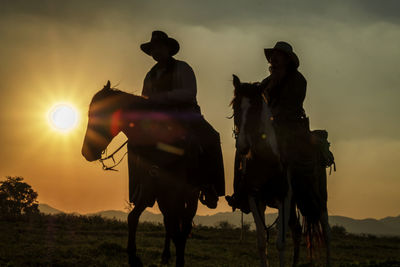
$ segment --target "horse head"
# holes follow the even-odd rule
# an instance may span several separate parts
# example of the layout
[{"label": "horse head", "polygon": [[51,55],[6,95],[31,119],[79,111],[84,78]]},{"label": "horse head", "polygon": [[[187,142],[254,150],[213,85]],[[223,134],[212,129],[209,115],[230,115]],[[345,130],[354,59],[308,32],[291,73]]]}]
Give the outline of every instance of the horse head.
[{"label": "horse head", "polygon": [[118,90],[112,89],[110,85],[110,81],[108,81],[106,85],[99,91],[95,94],[90,103],[88,116],[89,118],[86,132],[82,148],[82,155],[89,161],[97,160],[101,158],[102,151],[104,151],[113,138],[121,131],[120,119],[121,113],[121,102],[123,99],[123,92]]},{"label": "horse head", "polygon": [[273,118],[266,99],[259,83],[242,83],[236,75],[233,75],[234,97],[231,103],[233,110],[236,140],[236,148],[240,154],[247,154],[252,149],[254,150],[261,146],[266,145],[274,154],[278,155],[278,150],[275,132],[273,125]]}]

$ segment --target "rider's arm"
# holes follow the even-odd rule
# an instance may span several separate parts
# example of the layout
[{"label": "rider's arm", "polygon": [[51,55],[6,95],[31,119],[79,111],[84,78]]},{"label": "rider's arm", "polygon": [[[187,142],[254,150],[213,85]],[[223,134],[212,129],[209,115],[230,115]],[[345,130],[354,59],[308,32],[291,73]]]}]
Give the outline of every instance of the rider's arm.
[{"label": "rider's arm", "polygon": [[151,86],[150,71],[146,76],[143,83],[142,95],[144,96],[148,96],[151,95]]},{"label": "rider's arm", "polygon": [[290,94],[291,95],[287,97],[286,101],[288,101],[287,106],[296,109],[302,109],[304,100],[306,96],[306,92],[307,82],[303,75],[299,72],[296,72],[291,84],[290,83],[291,89],[292,90],[289,90]]},{"label": "rider's arm", "polygon": [[197,91],[196,80],[195,75],[192,69],[187,63],[180,61],[176,61],[175,69],[172,77],[173,81],[173,89],[167,92],[161,92],[155,93],[151,92],[151,80],[149,74],[145,77],[143,88],[142,95],[149,96],[152,101],[163,104],[172,104],[177,103],[181,104],[190,103],[196,103],[196,97]]}]

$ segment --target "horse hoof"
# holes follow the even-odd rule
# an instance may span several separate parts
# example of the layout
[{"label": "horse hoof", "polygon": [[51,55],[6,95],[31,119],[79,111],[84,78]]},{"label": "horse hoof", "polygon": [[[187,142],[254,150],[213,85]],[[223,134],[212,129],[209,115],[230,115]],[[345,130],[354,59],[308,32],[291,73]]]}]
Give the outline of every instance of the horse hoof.
[{"label": "horse hoof", "polygon": [[130,267],[143,267],[143,265],[139,257],[135,255],[136,256],[129,256],[129,263]]}]

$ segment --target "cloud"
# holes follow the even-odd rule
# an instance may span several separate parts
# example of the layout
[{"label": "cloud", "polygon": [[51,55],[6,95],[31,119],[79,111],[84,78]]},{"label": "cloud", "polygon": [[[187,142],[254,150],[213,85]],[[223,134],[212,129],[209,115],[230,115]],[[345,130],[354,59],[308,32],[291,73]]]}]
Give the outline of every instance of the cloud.
[{"label": "cloud", "polygon": [[[400,53],[397,47],[400,39],[397,11],[400,5],[399,1],[345,0],[324,2],[315,0],[299,1],[252,1],[236,0],[228,1],[162,0],[140,1],[116,0],[83,1],[73,0],[68,1],[56,0],[26,1],[5,1],[0,12],[0,31],[5,38],[0,51],[10,70],[29,73],[24,62],[42,59],[41,65],[45,68],[56,55],[64,65],[61,69],[64,73],[70,73],[76,62],[83,62],[79,72],[90,74],[89,68],[95,68],[90,63],[96,62],[96,69],[108,70],[106,64],[113,64],[115,76],[136,82],[132,87],[139,88],[146,69],[151,62],[141,55],[138,45],[150,38],[150,32],[156,28],[164,30],[179,40],[182,48],[178,57],[188,61],[195,69],[199,84],[199,101],[208,117],[224,127],[232,127],[223,119],[231,113],[227,105],[232,95],[231,74],[236,72],[245,80],[261,80],[266,74],[266,63],[261,49],[272,45],[278,40],[290,40],[301,60],[300,69],[308,80],[308,93],[305,105],[314,128],[327,128],[333,138],[349,140],[374,137],[396,139],[400,136],[399,114],[400,110],[396,102],[400,95],[398,88],[400,81],[396,71],[400,68]],[[0,71],[2,80],[18,76]],[[209,101],[210,93],[215,97]],[[48,56],[50,50],[54,55]]]},{"label": "cloud", "polygon": [[330,1],[308,0],[304,1],[286,0],[254,0],[250,1],[242,0],[223,1],[219,0],[206,0],[202,1],[192,0],[183,1],[179,0],[157,0],[143,1],[121,0],[110,1],[106,0],[89,1],[73,0],[66,1],[62,0],[42,0],[36,1],[24,0],[4,1],[0,14],[4,16],[17,14],[29,16],[37,16],[57,21],[86,24],[94,26],[98,23],[106,20],[114,15],[127,18],[132,21],[148,23],[159,21],[167,21],[214,28],[227,26],[238,27],[250,24],[271,24],[303,23],[310,22],[315,19],[351,23],[360,23],[389,22],[398,24],[400,20],[398,13],[400,6],[399,1],[393,0],[376,1],[372,0],[348,0]]},{"label": "cloud", "polygon": [[399,11],[400,9],[400,2],[396,0],[385,0],[381,1],[367,0],[356,0],[353,8],[360,8],[364,11],[366,15],[372,16],[371,20],[375,19],[379,21],[384,21],[398,24],[400,21]]}]

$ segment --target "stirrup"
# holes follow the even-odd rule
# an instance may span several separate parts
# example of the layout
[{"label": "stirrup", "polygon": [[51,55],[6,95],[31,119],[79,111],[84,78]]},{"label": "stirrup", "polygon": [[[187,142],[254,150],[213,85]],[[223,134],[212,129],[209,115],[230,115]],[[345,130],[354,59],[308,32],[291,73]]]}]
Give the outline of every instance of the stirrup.
[{"label": "stirrup", "polygon": [[240,208],[239,205],[237,198],[236,199],[235,194],[234,194],[230,196],[229,195],[225,196],[225,198],[229,206],[232,207],[232,211],[234,211],[239,208]]},{"label": "stirrup", "polygon": [[217,207],[218,197],[214,187],[210,187],[202,190],[200,195],[199,198],[200,202],[204,205],[211,209],[215,209]]}]

